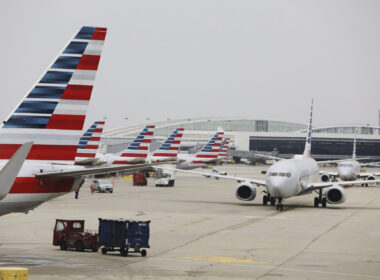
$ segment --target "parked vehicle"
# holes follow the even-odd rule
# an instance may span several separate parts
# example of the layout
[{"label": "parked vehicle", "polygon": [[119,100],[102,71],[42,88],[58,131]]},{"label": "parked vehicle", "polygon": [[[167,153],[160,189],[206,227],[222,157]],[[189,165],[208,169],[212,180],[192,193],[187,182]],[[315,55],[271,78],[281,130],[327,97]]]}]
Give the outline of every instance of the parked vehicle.
[{"label": "parked vehicle", "polygon": [[161,186],[167,186],[171,187],[174,186],[175,180],[175,171],[171,169],[160,168],[156,168],[156,174],[155,185],[156,187]]},{"label": "parked vehicle", "polygon": [[111,251],[119,251],[122,256],[126,256],[130,253],[140,253],[142,257],[146,257],[147,251],[141,248],[150,248],[149,244],[150,226],[150,221],[135,221],[120,219],[116,220],[104,219],[99,218],[99,242],[101,246],[103,246],[101,250],[102,254],[106,254]]},{"label": "parked vehicle", "polygon": [[60,250],[74,249],[77,251],[81,252],[86,249],[91,250],[95,252],[99,250],[98,233],[84,232],[84,220],[68,220],[56,219],[55,228],[54,226],[53,245],[56,246],[60,246]]},{"label": "parked vehicle", "polygon": [[107,180],[101,179],[95,179],[92,184],[91,187],[93,191],[97,191],[101,193],[110,192],[108,193],[113,193],[113,187],[112,183]]},{"label": "parked vehicle", "polygon": [[133,185],[136,186],[136,185],[139,186],[146,186],[147,184],[147,180],[145,174],[141,172],[137,172],[133,174]]}]

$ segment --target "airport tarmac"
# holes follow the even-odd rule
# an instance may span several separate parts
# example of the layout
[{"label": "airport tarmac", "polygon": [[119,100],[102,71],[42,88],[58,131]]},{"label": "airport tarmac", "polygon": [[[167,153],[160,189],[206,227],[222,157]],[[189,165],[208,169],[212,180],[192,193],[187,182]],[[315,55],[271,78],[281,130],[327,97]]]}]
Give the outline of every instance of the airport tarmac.
[{"label": "airport tarmac", "polygon": [[[154,188],[154,180],[150,179],[147,187],[133,187],[131,181],[115,179],[114,194],[90,193],[90,179],[81,189],[78,200],[74,199],[74,192],[50,201],[27,214],[15,213],[0,217],[0,266],[19,266],[29,268],[30,279],[242,279],[380,279],[380,187],[357,187],[347,189],[347,201],[341,205],[329,206],[325,209],[313,207],[313,194],[285,200],[285,211],[279,212],[274,207],[262,205],[262,191],[252,202],[243,202],[236,199],[234,193],[237,183],[233,181],[209,179],[194,175],[177,173],[175,188]],[[151,220],[151,233],[149,254],[144,258],[137,254],[123,257],[116,253],[104,255],[91,252],[62,251],[57,247],[52,246],[53,229],[56,218],[86,220],[85,229],[97,230],[99,218],[124,218],[138,220]],[[232,175],[262,178],[261,170],[266,170],[266,166],[225,165],[218,168]]]}]

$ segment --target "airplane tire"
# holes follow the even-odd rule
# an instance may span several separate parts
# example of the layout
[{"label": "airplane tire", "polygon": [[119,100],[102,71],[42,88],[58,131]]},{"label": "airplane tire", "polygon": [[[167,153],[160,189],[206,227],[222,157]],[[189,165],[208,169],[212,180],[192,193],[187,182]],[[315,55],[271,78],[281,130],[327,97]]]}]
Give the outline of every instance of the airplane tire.
[{"label": "airplane tire", "polygon": [[314,199],[314,207],[316,207],[316,209],[319,205],[319,199],[320,198],[316,197]]},{"label": "airplane tire", "polygon": [[275,201],[276,202],[274,197],[271,197],[270,202],[271,202],[271,206],[274,206],[275,205]]},{"label": "airplane tire", "polygon": [[323,208],[326,208],[327,204],[326,198],[324,198],[326,197],[322,198],[322,202],[321,203]]},{"label": "airplane tire", "polygon": [[268,197],[269,196],[265,195],[263,197],[263,205],[267,205],[268,201]]}]

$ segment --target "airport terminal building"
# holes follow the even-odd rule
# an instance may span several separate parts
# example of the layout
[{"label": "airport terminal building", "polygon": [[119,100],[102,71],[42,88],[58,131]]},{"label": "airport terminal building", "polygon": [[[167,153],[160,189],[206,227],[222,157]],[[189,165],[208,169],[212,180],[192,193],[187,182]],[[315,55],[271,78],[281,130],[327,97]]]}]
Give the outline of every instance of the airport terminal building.
[{"label": "airport terminal building", "polygon": [[[251,158],[253,151],[271,153],[284,157],[289,157],[294,154],[303,153],[307,124],[279,121],[247,119],[207,118],[192,119],[171,120],[153,123],[156,127],[154,135],[155,141],[152,146],[153,150],[176,128],[181,127],[185,128],[181,150],[190,150],[198,148],[202,145],[218,130],[223,129],[226,136],[231,138],[231,145],[232,151],[228,154],[234,157]],[[357,142],[357,156],[369,156],[374,160],[380,160],[380,126],[358,125],[342,125],[338,126],[318,127],[313,128],[312,147],[312,154],[314,158],[321,159],[343,158],[352,155],[353,139],[356,134]],[[133,139],[146,124],[109,130],[105,132],[101,142],[107,145],[108,152],[115,152],[124,148],[128,140]]]}]

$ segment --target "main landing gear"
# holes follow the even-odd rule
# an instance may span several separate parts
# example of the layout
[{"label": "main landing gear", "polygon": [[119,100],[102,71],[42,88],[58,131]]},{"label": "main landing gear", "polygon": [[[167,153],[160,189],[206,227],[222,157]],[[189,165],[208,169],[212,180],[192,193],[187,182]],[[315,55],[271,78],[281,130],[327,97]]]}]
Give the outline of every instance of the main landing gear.
[{"label": "main landing gear", "polygon": [[268,202],[270,202],[271,206],[274,206],[275,204],[275,198],[271,196],[269,195],[271,194],[267,194],[263,196],[263,205],[267,205]]},{"label": "main landing gear", "polygon": [[277,206],[276,204],[276,198],[271,196],[271,195],[267,193],[267,194],[263,196],[263,205],[267,205],[269,201],[271,205],[272,206],[276,206],[276,209],[282,211],[283,209],[282,198],[277,198],[278,201]]},{"label": "main landing gear", "polygon": [[324,209],[325,207],[326,209],[327,203],[326,198],[322,196],[322,188],[321,190],[320,188],[318,197],[315,197],[314,200],[314,207],[318,208],[320,203]]}]

